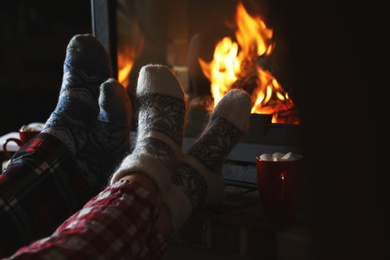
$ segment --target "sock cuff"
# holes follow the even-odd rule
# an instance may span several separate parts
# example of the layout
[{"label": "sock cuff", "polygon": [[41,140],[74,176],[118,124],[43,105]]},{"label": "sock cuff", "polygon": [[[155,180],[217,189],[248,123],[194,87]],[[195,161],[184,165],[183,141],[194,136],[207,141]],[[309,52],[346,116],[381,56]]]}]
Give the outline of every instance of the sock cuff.
[{"label": "sock cuff", "polygon": [[179,230],[188,219],[192,212],[192,206],[190,201],[188,197],[175,185],[171,185],[166,193],[164,202],[168,209],[170,213],[171,220],[171,224],[173,228],[175,234]]},{"label": "sock cuff", "polygon": [[122,177],[136,173],[143,174],[151,179],[156,186],[158,190],[159,195],[163,198],[170,184],[170,179],[171,175],[168,170],[165,166],[160,160],[153,156],[148,154],[131,154],[125,158],[117,170],[113,175],[111,179],[110,184],[112,184],[117,181],[121,179]]}]

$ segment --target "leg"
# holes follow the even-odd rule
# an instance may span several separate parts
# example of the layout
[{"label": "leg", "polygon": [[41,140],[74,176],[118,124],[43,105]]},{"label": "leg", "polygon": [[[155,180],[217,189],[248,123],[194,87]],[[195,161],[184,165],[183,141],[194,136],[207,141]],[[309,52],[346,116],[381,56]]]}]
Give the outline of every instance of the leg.
[{"label": "leg", "polygon": [[9,255],[19,248],[38,238],[51,234],[56,227],[67,217],[82,206],[86,202],[90,189],[90,185],[77,167],[66,149],[57,138],[47,134],[39,134],[37,137],[23,147],[14,155],[12,163],[8,167],[0,176],[0,230],[0,258]]},{"label": "leg", "polygon": [[[151,254],[159,256],[165,247],[165,243],[155,227],[157,215],[157,198],[161,201],[161,195],[169,185],[171,173],[175,165],[180,159],[186,110],[184,98],[184,94],[178,81],[168,69],[162,66],[147,66],[141,70],[137,92],[140,104],[140,110],[138,126],[138,136],[135,148],[132,154],[126,157],[112,178],[112,185],[92,200],[80,211],[67,220],[53,235],[17,252],[15,258],[32,255],[42,257],[53,254],[57,257],[63,256],[96,258],[102,256],[115,259],[125,255],[137,258],[143,258]],[[142,188],[137,186],[136,181],[149,189],[151,193]],[[164,224],[169,226],[169,221],[161,223],[160,230],[165,230]],[[165,86],[165,88],[156,88],[156,84]]]},{"label": "leg", "polygon": [[13,257],[13,259],[27,259],[31,257],[42,259],[100,259],[162,259],[166,250],[166,242],[154,226],[158,215],[157,208],[156,189],[149,190],[142,185],[143,181],[135,176],[145,176],[134,173],[134,181],[127,181],[121,180],[110,186],[100,193],[90,201],[83,208],[68,219],[56,230],[52,236],[42,239],[25,248],[21,248]]},{"label": "leg", "polygon": [[90,35],[77,35],[70,42],[67,48],[67,53],[64,65],[64,74],[58,103],[56,108],[48,120],[42,132],[47,133],[61,140],[69,150],[79,168],[80,168],[96,192],[107,186],[108,178],[108,173],[113,171],[116,164],[120,162],[124,155],[129,149],[129,140],[131,113],[131,105],[127,94],[123,87],[113,79],[108,79],[112,74],[109,64],[109,58],[102,45]]},{"label": "leg", "polygon": [[124,156],[129,147],[129,140],[131,104],[127,97],[126,91],[114,80],[107,80],[111,74],[108,62],[108,57],[103,48],[91,35],[74,36],[68,46],[67,55],[64,65],[64,78],[57,107],[47,122],[43,132],[19,150],[14,156],[9,166],[0,176],[0,216],[1,230],[5,231],[0,233],[0,257],[11,254],[16,249],[40,237],[48,235],[67,217],[77,210],[103,186],[107,183],[109,176],[117,160]]},{"label": "leg", "polygon": [[[183,202],[195,207],[215,202],[222,197],[223,189],[214,191],[212,186],[223,187],[221,176],[215,177],[221,173],[216,171],[221,169],[224,159],[241,137],[246,127],[250,109],[250,97],[242,92],[233,91],[223,99],[213,113],[209,124],[201,138],[194,145],[176,168],[168,191],[161,184],[156,182],[158,172],[149,173],[150,169],[140,167],[141,172],[135,171],[132,165],[122,165],[113,177],[113,184],[93,199],[82,209],[62,224],[52,236],[38,241],[28,247],[20,249],[13,257],[23,259],[33,256],[43,258],[111,258],[115,259],[123,257],[132,258],[144,258],[160,259],[164,255],[166,244],[157,231],[160,228],[164,229],[172,223],[173,227],[178,228],[188,215],[186,211],[182,214],[177,207],[183,206]],[[167,193],[166,202],[169,208],[169,216],[161,221],[161,216],[167,217],[166,212],[157,217],[158,197]],[[195,186],[185,187],[177,179],[184,180],[187,184],[192,179],[204,179],[198,183],[204,187]],[[224,114],[225,108],[237,105],[237,113]],[[152,161],[164,165],[167,161],[160,157],[158,153]],[[197,153],[197,149],[213,151],[206,158],[204,153]],[[152,142],[148,147],[144,147],[137,151],[147,151],[154,146]],[[176,200],[177,204],[172,206],[172,195]],[[114,179],[122,172],[128,173],[121,175],[119,180]],[[165,174],[167,169],[161,168],[161,174]],[[209,144],[210,137],[213,141]]]}]

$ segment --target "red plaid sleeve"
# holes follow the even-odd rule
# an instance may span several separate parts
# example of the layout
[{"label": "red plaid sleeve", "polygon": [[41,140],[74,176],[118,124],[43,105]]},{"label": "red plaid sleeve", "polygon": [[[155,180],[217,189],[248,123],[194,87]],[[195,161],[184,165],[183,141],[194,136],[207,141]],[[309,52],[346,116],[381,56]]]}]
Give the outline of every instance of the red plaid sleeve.
[{"label": "red plaid sleeve", "polygon": [[0,176],[0,258],[12,254],[19,248],[28,244],[37,239],[52,233],[63,221],[77,210],[90,198],[89,191],[89,185],[83,175],[76,167],[68,153],[59,140],[48,134],[40,134],[24,146],[15,154],[10,164]]},{"label": "red plaid sleeve", "polygon": [[80,210],[63,223],[52,236],[40,240],[27,247],[21,249],[14,255],[12,259],[162,259],[166,251],[166,243],[154,226],[157,216],[156,199],[153,194],[135,182],[120,181],[107,188],[91,200]]}]

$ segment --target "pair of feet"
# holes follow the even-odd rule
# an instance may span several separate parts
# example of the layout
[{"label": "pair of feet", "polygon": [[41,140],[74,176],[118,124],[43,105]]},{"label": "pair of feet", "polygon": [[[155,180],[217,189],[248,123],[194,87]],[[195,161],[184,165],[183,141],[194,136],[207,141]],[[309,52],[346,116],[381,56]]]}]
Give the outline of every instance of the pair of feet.
[{"label": "pair of feet", "polygon": [[224,194],[224,183],[221,171],[225,158],[242,137],[247,127],[251,105],[250,95],[238,90],[230,91],[218,104],[211,114],[209,123],[203,133],[190,149],[186,155],[182,156],[183,135],[186,117],[186,104],[184,92],[178,80],[167,67],[158,65],[149,65],[142,68],[139,75],[136,93],[139,111],[138,120],[138,134],[133,152],[122,159],[129,151],[129,146],[131,111],[131,103],[125,90],[118,82],[112,79],[107,55],[103,47],[90,35],[80,35],[74,37],[68,45],[67,54],[64,64],[64,78],[57,107],[47,122],[43,132],[51,134],[62,140],[74,156],[77,163],[93,186],[97,187],[106,182],[117,163],[122,161],[111,178],[111,183],[134,173],[146,175],[155,185],[161,202],[167,206],[170,212],[173,228],[179,228],[194,208],[214,203],[221,200]]}]

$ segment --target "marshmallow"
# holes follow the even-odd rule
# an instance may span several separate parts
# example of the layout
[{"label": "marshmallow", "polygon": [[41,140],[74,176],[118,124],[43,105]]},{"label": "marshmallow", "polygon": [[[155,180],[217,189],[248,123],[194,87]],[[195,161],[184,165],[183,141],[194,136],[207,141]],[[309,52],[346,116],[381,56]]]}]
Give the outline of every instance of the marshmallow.
[{"label": "marshmallow", "polygon": [[277,152],[273,154],[272,155],[272,160],[275,161],[280,161],[281,159],[284,155],[285,154]]},{"label": "marshmallow", "polygon": [[303,157],[297,154],[295,154],[291,152],[290,152],[286,154],[280,159],[283,160],[298,160],[302,158]]},{"label": "marshmallow", "polygon": [[302,159],[302,156],[291,152],[285,153],[287,154],[277,152],[276,153],[270,154],[263,154],[259,156],[260,160],[265,161],[290,161]]},{"label": "marshmallow", "polygon": [[32,123],[28,125],[23,125],[20,129],[20,130],[25,131],[42,131],[44,125],[41,123]]},{"label": "marshmallow", "polygon": [[272,154],[264,154],[260,155],[260,160],[265,161],[272,161]]}]

